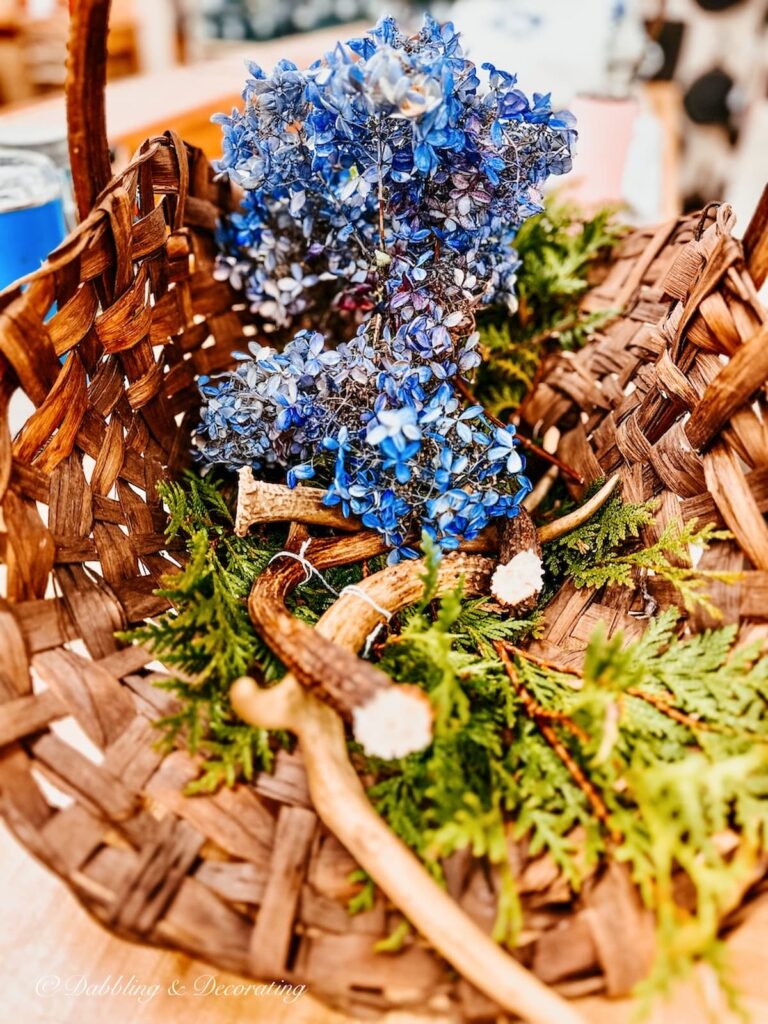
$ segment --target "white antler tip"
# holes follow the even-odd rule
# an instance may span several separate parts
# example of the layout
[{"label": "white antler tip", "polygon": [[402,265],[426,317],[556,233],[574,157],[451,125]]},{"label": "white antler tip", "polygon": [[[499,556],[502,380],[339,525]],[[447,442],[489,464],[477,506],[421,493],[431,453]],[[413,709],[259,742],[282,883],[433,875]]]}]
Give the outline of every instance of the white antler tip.
[{"label": "white antler tip", "polygon": [[355,708],[353,712],[353,731],[356,739],[362,746],[366,754],[388,760],[399,758],[423,749],[431,743],[433,714],[429,700],[421,690],[411,685],[394,685],[377,691],[374,697],[365,704]]},{"label": "white antler tip", "polygon": [[544,582],[544,571],[542,562],[538,554],[533,550],[525,550],[515,555],[508,563],[498,566],[493,575],[491,582],[491,592],[501,603],[513,607],[531,598],[542,590]]}]

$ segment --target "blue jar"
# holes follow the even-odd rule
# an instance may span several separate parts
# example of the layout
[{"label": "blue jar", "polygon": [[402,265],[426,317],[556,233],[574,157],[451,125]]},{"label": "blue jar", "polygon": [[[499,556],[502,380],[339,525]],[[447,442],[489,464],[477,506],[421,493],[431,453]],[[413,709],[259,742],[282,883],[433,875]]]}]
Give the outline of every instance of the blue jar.
[{"label": "blue jar", "polygon": [[60,173],[52,161],[42,154],[22,150],[0,149],[0,290],[39,267],[51,251],[63,241],[66,233]]}]

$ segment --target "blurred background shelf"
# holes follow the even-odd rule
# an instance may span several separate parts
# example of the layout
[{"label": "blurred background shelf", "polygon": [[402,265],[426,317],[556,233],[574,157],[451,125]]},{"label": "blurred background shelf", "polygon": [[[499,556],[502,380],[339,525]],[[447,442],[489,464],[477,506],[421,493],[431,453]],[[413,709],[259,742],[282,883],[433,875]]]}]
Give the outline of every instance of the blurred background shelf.
[{"label": "blurred background shelf", "polygon": [[[438,18],[451,17],[464,32],[470,53],[480,62],[488,58],[517,72],[525,89],[553,89],[556,104],[580,109],[598,99],[623,97],[636,105],[634,113],[615,104],[615,126],[606,130],[601,149],[593,135],[582,132],[574,179],[595,180],[595,169],[606,166],[605,150],[633,118],[633,139],[617,193],[601,197],[626,202],[630,218],[638,222],[660,220],[716,198],[731,201],[744,218],[755,205],[765,175],[768,147],[768,0],[582,0],[576,21],[570,0],[436,0],[410,3],[400,0],[113,0],[110,43],[108,122],[118,165],[128,159],[145,137],[172,127],[215,159],[220,149],[220,130],[209,123],[210,114],[239,102],[246,58],[270,67],[282,56],[306,64],[343,37],[358,34],[386,10],[417,25],[427,8]],[[18,135],[46,137],[63,131],[63,82],[68,12],[67,0],[0,0],[0,146]]]},{"label": "blurred background shelf", "polygon": [[[246,76],[245,62],[250,59],[269,67],[282,57],[307,65],[338,40],[338,29],[321,32],[297,35],[269,42],[230,45],[217,51],[217,55],[195,64],[175,66],[111,81],[107,89],[107,123],[118,162],[125,162],[146,138],[172,127],[187,141],[202,148],[211,159],[221,154],[221,129],[210,122],[211,114],[220,111],[228,111],[241,101],[240,91]],[[16,131],[23,133],[44,132],[48,126],[65,126],[64,97],[57,95],[0,108],[0,140]],[[366,25],[348,26],[352,33],[365,30]]]}]

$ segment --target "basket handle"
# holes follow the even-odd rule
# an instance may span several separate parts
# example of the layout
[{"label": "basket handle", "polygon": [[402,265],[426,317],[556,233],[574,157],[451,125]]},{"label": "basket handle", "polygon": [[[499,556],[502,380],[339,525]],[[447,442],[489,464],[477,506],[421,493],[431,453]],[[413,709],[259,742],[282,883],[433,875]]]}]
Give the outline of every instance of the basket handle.
[{"label": "basket handle", "polygon": [[107,42],[110,0],[75,0],[70,5],[71,11],[66,84],[66,103],[70,162],[75,197],[80,220],[84,220],[93,208],[96,198],[109,182],[111,171],[106,126],[105,101],[107,61]]}]

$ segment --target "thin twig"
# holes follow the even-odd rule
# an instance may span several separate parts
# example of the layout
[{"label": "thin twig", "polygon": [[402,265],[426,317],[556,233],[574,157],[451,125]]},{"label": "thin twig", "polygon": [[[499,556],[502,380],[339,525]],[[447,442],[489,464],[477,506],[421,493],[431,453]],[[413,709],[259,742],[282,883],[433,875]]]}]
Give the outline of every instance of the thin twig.
[{"label": "thin twig", "polygon": [[[671,719],[693,731],[699,730],[751,740],[768,742],[768,737],[727,726],[704,722],[689,715],[675,707],[662,695],[654,694],[637,687],[629,687],[624,693],[648,703]],[[507,642],[502,642],[504,647],[518,657],[523,658],[542,668],[562,674],[567,674],[583,680],[583,672],[577,668],[561,665],[533,654]]]},{"label": "thin twig", "polygon": [[[558,722],[568,729],[575,736],[583,742],[588,742],[590,738],[586,731],[569,717],[565,712],[548,709],[535,700],[524,687],[518,691],[530,715],[536,718],[540,717],[551,721]],[[506,641],[497,642],[508,651],[519,657],[530,661],[542,667],[557,671],[562,671],[543,660],[531,655]]]},{"label": "thin twig", "polygon": [[[517,432],[516,437],[520,444],[544,460],[555,466],[581,486],[585,483],[584,478],[572,467],[529,439]],[[480,404],[471,389],[461,377],[457,375],[455,382],[457,389],[470,404]],[[485,409],[485,415],[496,426],[506,429],[510,426],[489,411]]]},{"label": "thin twig", "polygon": [[571,775],[574,781],[584,794],[596,816],[607,828],[613,841],[619,843],[621,836],[612,826],[609,812],[600,794],[560,739],[552,726],[539,711],[540,706],[527,691],[503,642],[496,642],[495,647],[507,674],[528,713],[535,722],[540,731]]},{"label": "thin twig", "polygon": [[583,678],[583,671],[569,666],[563,666],[524,650],[508,642],[503,642],[506,649],[515,655],[525,659],[545,669],[563,674],[573,675],[579,678]]},{"label": "thin twig", "polygon": [[673,720],[691,729],[697,728],[708,729],[707,724],[693,719],[673,706],[661,696],[647,692],[635,687],[626,689],[626,694],[646,702]]}]

